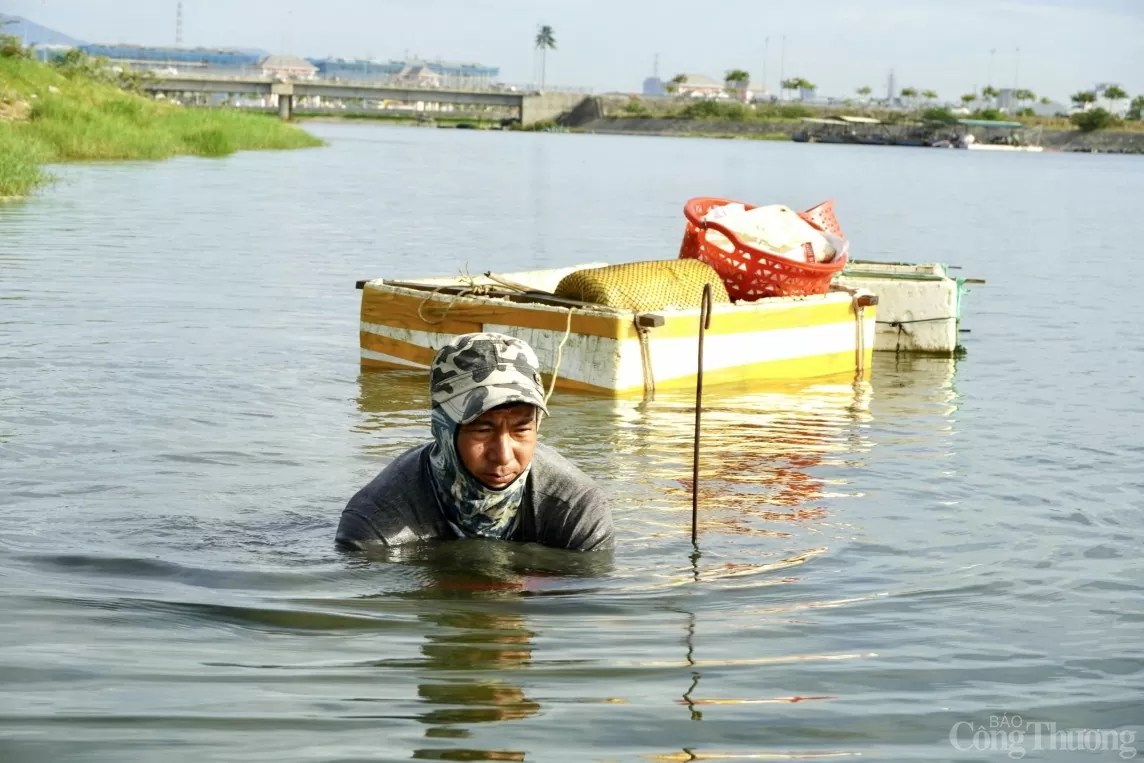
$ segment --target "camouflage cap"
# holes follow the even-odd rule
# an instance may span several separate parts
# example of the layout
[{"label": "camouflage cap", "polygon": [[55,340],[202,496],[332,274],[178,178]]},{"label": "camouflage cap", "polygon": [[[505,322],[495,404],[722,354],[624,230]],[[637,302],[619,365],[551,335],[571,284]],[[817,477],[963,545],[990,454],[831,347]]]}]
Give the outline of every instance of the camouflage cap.
[{"label": "camouflage cap", "polygon": [[517,338],[497,333],[473,333],[456,337],[436,353],[431,368],[431,406],[441,408],[457,425],[470,423],[487,411],[503,404],[516,402],[532,404],[547,414],[537,355],[529,345]]}]

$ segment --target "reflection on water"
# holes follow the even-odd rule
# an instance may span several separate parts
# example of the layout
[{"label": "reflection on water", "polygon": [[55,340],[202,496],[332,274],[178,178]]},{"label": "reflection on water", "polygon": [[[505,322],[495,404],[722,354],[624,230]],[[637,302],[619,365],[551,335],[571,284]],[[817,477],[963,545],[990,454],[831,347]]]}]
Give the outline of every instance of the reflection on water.
[{"label": "reflection on water", "polygon": [[413,750],[414,759],[447,760],[525,760],[525,752],[468,743],[479,727],[502,722],[522,721],[542,714],[541,703],[523,689],[521,676],[532,667],[536,633],[522,610],[522,601],[529,597],[599,595],[614,566],[608,554],[582,554],[528,544],[476,540],[465,542],[430,542],[389,549],[378,549],[368,557],[372,563],[400,564],[416,571],[419,585],[393,595],[414,603],[423,638],[417,660],[392,659],[384,655],[374,664],[381,669],[416,668],[419,710],[412,716],[424,726],[424,741]]},{"label": "reflection on water", "polygon": [[[852,486],[854,470],[861,469],[877,443],[869,433],[879,410],[900,421],[912,416],[951,416],[956,410],[956,393],[952,388],[955,360],[936,358],[909,358],[877,353],[874,368],[876,383],[812,384],[757,388],[723,386],[704,391],[699,488],[701,538],[742,536],[773,539],[776,544],[755,550],[752,561],[729,557],[704,542],[704,577],[729,581],[764,574],[769,584],[792,582],[789,571],[830,550],[829,539],[854,528],[833,516],[826,500],[861,496]],[[694,393],[662,392],[649,401],[613,400],[561,392],[552,399],[552,416],[542,425],[541,437],[608,487],[628,545],[686,536],[690,524],[691,472],[694,426]],[[358,376],[361,448],[380,464],[427,437],[428,390],[425,372],[376,370]],[[667,565],[654,577],[669,585],[685,584],[691,577],[685,566]],[[927,434],[928,447],[940,446]]]},{"label": "reflection on water", "polygon": [[[538,714],[541,708],[513,679],[514,673],[527,668],[531,660],[534,633],[529,630],[524,617],[500,607],[486,609],[478,599],[464,609],[438,610],[419,616],[426,627],[426,640],[421,649],[427,679],[418,684],[418,697],[433,708],[418,714],[418,720],[426,726],[425,739],[463,739],[471,736],[470,725],[522,720]],[[415,750],[413,758],[448,760],[525,760],[524,751],[482,750],[428,746]],[[503,595],[524,589],[520,581],[480,581],[459,572],[454,577],[443,573],[435,582],[441,595],[455,596],[458,590],[466,592],[482,587]]]}]

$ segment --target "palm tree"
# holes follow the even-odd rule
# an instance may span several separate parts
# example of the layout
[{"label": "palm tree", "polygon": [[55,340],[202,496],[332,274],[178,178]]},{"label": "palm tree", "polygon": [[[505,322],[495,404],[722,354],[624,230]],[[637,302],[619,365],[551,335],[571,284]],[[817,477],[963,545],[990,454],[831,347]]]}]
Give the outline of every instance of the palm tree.
[{"label": "palm tree", "polygon": [[912,87],[905,87],[900,90],[900,95],[902,99],[911,101],[917,97],[918,93],[917,89]]},{"label": "palm tree", "polygon": [[1013,92],[1013,97],[1016,101],[1020,109],[1021,104],[1028,102],[1034,102],[1038,99],[1033,91],[1026,89],[1018,89]]},{"label": "palm tree", "polygon": [[960,100],[967,109],[970,104],[977,100],[977,95],[974,93],[968,93],[960,96]]},{"label": "palm tree", "polygon": [[1097,101],[1097,95],[1095,91],[1081,91],[1074,94],[1070,97],[1074,104],[1083,111],[1087,111],[1090,106]]},{"label": "palm tree", "polygon": [[929,102],[935,101],[939,96],[937,92],[931,89],[928,89],[922,92],[922,96]]},{"label": "palm tree", "polygon": [[792,78],[781,81],[780,85],[783,96],[783,100],[785,100],[785,92],[789,90],[798,90],[800,85],[803,80],[800,78]]},{"label": "palm tree", "polygon": [[676,93],[679,89],[680,85],[684,84],[687,80],[687,76],[684,74],[676,74],[665,86],[665,90],[669,93]]},{"label": "palm tree", "polygon": [[1051,98],[1046,97],[1041,97],[1039,101],[1041,105],[1048,106],[1052,104]]},{"label": "palm tree", "polygon": [[1128,119],[1140,120],[1144,115],[1144,95],[1137,95],[1132,101],[1127,116]]},{"label": "palm tree", "polygon": [[546,25],[540,27],[535,39],[535,47],[541,51],[542,57],[541,86],[541,90],[544,90],[546,75],[546,57],[548,49],[556,49],[553,27]]},{"label": "palm tree", "polygon": [[868,100],[870,95],[872,94],[872,88],[868,86],[862,86],[856,90],[856,93],[863,98]]},{"label": "palm tree", "polygon": [[725,85],[728,91],[741,97],[745,97],[745,92],[750,80],[750,76],[747,71],[740,69],[733,69],[725,72]]},{"label": "palm tree", "polygon": [[982,89],[981,97],[993,101],[998,98],[1000,94],[999,90],[991,85],[989,85]]},{"label": "palm tree", "polygon": [[1113,103],[1113,109],[1115,112],[1115,104],[1120,101],[1128,99],[1128,93],[1119,86],[1117,85],[1112,85],[1105,89],[1103,94],[1106,99]]}]

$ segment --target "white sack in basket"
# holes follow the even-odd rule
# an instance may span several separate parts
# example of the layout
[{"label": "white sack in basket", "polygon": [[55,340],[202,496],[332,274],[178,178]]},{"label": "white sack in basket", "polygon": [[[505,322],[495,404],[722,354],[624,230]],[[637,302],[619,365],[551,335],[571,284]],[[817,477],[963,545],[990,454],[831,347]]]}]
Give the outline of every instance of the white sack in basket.
[{"label": "white sack in basket", "polygon": [[[830,233],[824,233],[808,223],[792,210],[782,205],[769,205],[748,210],[741,204],[733,203],[710,209],[703,220],[717,222],[735,233],[744,244],[798,262],[806,262],[803,245],[808,242],[813,249],[815,262],[822,263],[832,261],[847,250],[848,242]],[[706,241],[730,253],[734,248],[728,238],[718,231],[707,229]]]}]

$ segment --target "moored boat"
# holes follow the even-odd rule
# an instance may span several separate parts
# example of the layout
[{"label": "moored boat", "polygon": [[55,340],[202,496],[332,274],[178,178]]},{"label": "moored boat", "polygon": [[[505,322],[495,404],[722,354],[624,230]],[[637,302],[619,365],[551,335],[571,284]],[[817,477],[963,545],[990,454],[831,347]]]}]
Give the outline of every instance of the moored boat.
[{"label": "moored boat", "polygon": [[[361,281],[360,349],[362,367],[427,369],[437,348],[453,335],[482,331],[507,333],[527,341],[537,353],[548,384],[555,375],[555,389],[619,396],[640,396],[656,389],[692,388],[696,377],[699,316],[698,305],[640,312],[556,297],[556,285],[569,274],[590,266],[470,277]],[[705,340],[704,384],[757,383],[867,378],[871,363],[877,315],[877,298],[865,290],[838,287],[825,294],[798,298],[774,297],[747,303],[714,305]]]},{"label": "moored boat", "polygon": [[989,144],[975,143],[963,146],[964,149],[976,151],[997,151],[1026,152],[1039,153],[1044,151],[1043,146],[1023,145]]}]

